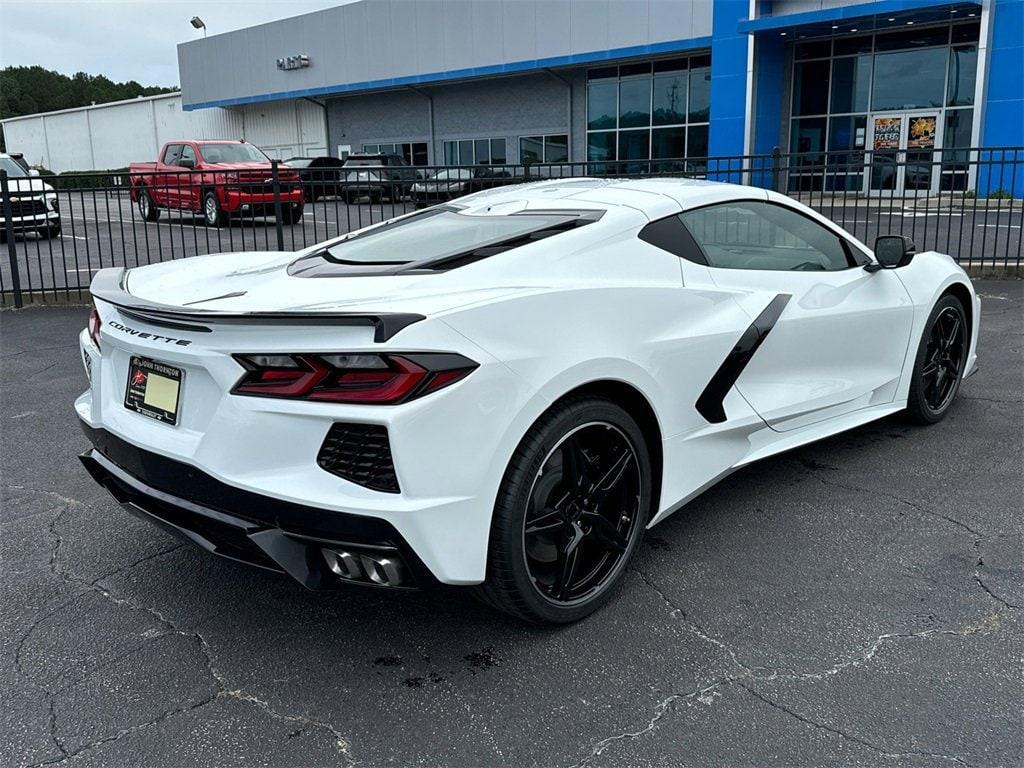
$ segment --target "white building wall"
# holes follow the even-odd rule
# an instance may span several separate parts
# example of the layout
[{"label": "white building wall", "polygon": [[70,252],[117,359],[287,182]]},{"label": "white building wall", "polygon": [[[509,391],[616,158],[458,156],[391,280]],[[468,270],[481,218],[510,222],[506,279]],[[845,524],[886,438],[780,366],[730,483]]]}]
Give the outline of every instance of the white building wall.
[{"label": "white building wall", "polygon": [[30,164],[44,167],[55,172],[101,170],[127,167],[131,162],[154,160],[164,142],[175,139],[245,139],[264,149],[270,157],[286,158],[299,155],[325,154],[326,148],[325,126],[322,107],[307,100],[296,100],[225,109],[217,108],[191,112],[182,111],[180,93],[4,120],[3,125],[6,145],[11,152],[23,152]]}]

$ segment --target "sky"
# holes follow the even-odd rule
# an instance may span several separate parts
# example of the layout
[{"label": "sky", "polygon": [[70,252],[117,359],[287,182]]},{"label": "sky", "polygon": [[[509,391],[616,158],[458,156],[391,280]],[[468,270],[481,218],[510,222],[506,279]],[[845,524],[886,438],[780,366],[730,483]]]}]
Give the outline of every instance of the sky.
[{"label": "sky", "polygon": [[176,44],[203,36],[188,23],[196,14],[203,19],[211,35],[343,4],[348,0],[165,0],[0,0],[0,67],[38,65],[70,75],[82,71],[92,74],[102,74],[115,81],[135,80],[145,86],[178,86]]}]

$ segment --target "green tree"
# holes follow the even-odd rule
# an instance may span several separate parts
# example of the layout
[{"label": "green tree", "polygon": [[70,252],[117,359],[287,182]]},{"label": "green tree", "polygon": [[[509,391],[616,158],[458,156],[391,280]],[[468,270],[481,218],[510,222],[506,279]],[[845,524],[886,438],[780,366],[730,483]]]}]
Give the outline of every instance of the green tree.
[{"label": "green tree", "polygon": [[[177,87],[142,86],[134,80],[122,83],[114,82],[102,75],[92,75],[82,72],[69,76],[37,66],[19,66],[0,69],[0,119],[38,113],[72,108],[177,91]],[[3,137],[0,131],[0,150],[4,149]]]}]

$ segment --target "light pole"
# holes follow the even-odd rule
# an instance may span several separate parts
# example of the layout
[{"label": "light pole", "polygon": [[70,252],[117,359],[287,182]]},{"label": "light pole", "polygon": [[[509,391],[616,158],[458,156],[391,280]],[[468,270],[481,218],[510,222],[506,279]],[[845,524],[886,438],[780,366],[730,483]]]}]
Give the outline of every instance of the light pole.
[{"label": "light pole", "polygon": [[196,29],[202,29],[204,37],[205,38],[207,34],[207,29],[205,24],[201,18],[197,16],[193,16],[189,23]]}]

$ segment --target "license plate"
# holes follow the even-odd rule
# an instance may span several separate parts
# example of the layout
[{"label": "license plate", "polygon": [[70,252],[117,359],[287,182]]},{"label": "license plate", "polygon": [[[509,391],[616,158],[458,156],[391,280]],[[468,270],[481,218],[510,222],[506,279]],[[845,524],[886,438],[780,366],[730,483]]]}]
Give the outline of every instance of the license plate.
[{"label": "license plate", "polygon": [[124,407],[164,423],[174,425],[177,421],[179,400],[183,372],[177,368],[145,358],[132,356],[130,362]]}]

